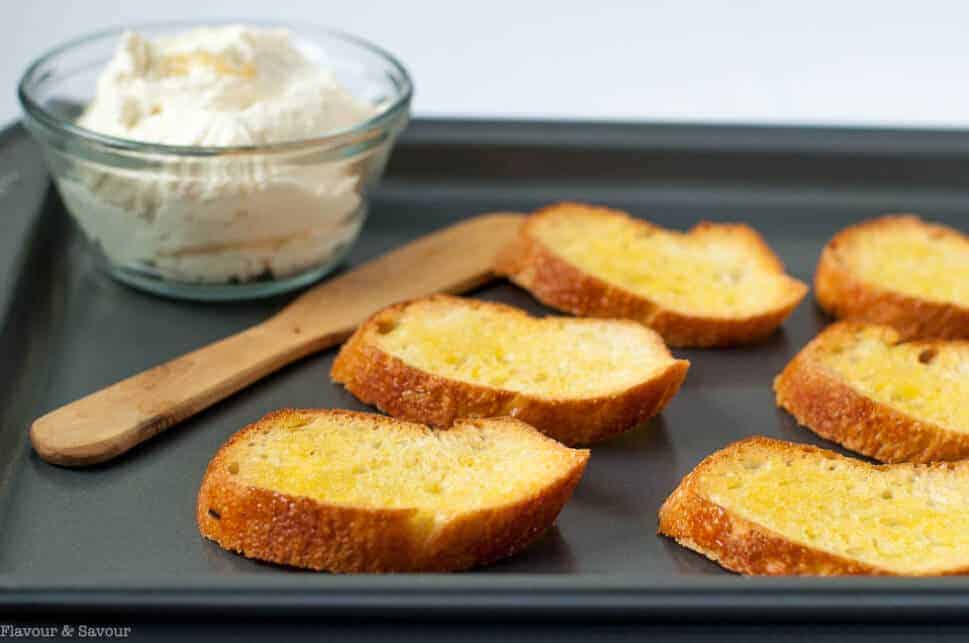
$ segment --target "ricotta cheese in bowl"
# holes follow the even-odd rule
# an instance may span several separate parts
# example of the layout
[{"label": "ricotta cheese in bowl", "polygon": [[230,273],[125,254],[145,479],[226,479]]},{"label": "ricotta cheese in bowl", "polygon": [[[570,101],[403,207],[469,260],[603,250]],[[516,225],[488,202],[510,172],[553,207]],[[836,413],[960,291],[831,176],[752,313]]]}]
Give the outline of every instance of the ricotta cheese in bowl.
[{"label": "ricotta cheese in bowl", "polygon": [[[151,38],[133,31],[121,34],[112,57],[96,81],[96,93],[75,123],[77,133],[95,133],[91,153],[76,153],[77,145],[52,145],[47,154],[63,201],[89,239],[97,245],[115,276],[158,292],[203,299],[222,299],[274,293],[312,281],[336,266],[358,234],[366,213],[366,191],[379,177],[394,139],[406,121],[406,99],[402,110],[392,91],[363,96],[352,94],[321,54],[310,58],[287,29],[233,25],[197,28]],[[330,49],[324,43],[310,52]]]}]

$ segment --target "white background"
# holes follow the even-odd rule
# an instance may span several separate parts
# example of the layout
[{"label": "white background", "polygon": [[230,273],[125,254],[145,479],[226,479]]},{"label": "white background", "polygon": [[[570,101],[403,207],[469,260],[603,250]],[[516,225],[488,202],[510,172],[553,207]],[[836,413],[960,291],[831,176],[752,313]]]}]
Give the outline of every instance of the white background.
[{"label": "white background", "polygon": [[154,0],[150,2],[0,0],[6,7],[0,29],[0,124],[19,117],[14,85],[28,62],[48,47],[91,30],[149,20],[223,18],[266,18],[335,26],[372,39],[398,55],[412,71],[417,87],[415,110],[418,115],[613,119],[969,127],[969,36],[969,2],[836,1],[770,2],[723,1],[643,2],[548,0],[502,0],[326,1],[236,0],[230,3],[199,0]]}]

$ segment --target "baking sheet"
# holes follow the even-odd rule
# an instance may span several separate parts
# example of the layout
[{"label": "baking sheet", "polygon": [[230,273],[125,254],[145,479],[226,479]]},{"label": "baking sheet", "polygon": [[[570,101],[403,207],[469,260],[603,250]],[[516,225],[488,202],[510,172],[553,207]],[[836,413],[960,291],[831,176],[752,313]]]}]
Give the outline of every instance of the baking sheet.
[{"label": "baking sheet", "polygon": [[[130,289],[99,272],[46,180],[37,148],[16,126],[0,135],[0,177],[16,172],[0,193],[0,421],[0,607],[23,611],[53,604],[83,609],[228,609],[454,616],[470,612],[591,616],[879,618],[961,618],[969,604],[969,579],[744,579],[655,534],[657,508],[678,482],[704,455],[752,433],[824,445],[774,405],[770,382],[793,355],[828,322],[809,296],[779,332],[761,345],[737,349],[672,351],[693,363],[683,388],[661,416],[617,439],[595,446],[587,473],[553,529],[526,552],[488,568],[452,576],[335,576],[294,571],[243,559],[200,539],[193,519],[197,488],[208,459],[229,434],[280,406],[368,409],[328,378],[334,350],[296,363],[108,464],[86,469],[55,468],[33,455],[25,436],[30,419],[119,379],[256,323],[282,307],[290,297],[246,303],[200,304],[163,299]],[[969,197],[965,184],[967,134],[950,133],[557,123],[417,122],[401,142],[348,267],[468,215],[495,210],[526,211],[555,200],[583,200],[623,208],[662,225],[684,229],[701,220],[748,222],[761,232],[796,277],[809,282],[822,244],[846,224],[885,211],[915,211],[966,230]],[[473,296],[508,303],[538,314],[550,313],[525,292],[498,281]]]}]

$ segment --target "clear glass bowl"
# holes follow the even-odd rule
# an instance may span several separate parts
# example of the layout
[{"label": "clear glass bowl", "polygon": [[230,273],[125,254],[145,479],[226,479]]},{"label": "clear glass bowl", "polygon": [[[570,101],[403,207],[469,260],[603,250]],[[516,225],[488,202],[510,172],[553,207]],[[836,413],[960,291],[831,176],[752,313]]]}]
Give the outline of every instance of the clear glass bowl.
[{"label": "clear glass bowl", "polygon": [[45,53],[26,70],[18,89],[27,127],[43,147],[50,170],[65,205],[82,230],[98,260],[117,280],[162,295],[199,300],[233,300],[275,295],[316,281],[337,266],[358,236],[367,213],[368,195],[378,182],[394,142],[408,120],[413,85],[406,70],[393,56],[364,40],[332,30],[285,24],[257,24],[288,29],[297,47],[311,59],[331,68],[339,82],[354,95],[376,107],[376,115],[350,128],[307,140],[246,147],[186,147],[146,143],[103,135],[78,126],[74,122],[95,94],[97,77],[113,55],[120,36],[130,29],[153,39],[203,25],[193,23],[165,23],[111,30],[78,39]]}]

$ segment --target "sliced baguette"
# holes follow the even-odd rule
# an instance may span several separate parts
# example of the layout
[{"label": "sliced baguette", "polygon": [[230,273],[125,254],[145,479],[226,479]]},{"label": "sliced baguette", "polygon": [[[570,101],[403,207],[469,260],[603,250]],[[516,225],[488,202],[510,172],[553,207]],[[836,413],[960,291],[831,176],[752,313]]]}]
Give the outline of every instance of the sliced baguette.
[{"label": "sliced baguette", "polygon": [[735,572],[753,575],[834,575],[865,574],[921,576],[968,573],[969,569],[969,462],[926,464],[873,465],[810,446],[759,437],[739,441],[706,458],[681,482],[659,512],[659,531]]},{"label": "sliced baguette", "polygon": [[394,416],[446,428],[461,417],[514,416],[567,445],[589,444],[628,430],[661,411],[679,389],[690,363],[674,359],[657,334],[633,322],[550,317],[539,319],[505,305],[441,295],[388,307],[364,323],[340,350],[330,375],[358,398]]},{"label": "sliced baguette", "polygon": [[627,318],[655,329],[670,346],[713,347],[756,342],[771,334],[790,314],[807,293],[805,284],[785,274],[783,265],[757,232],[747,225],[701,223],[685,234],[665,229],[612,209],[574,203],[560,203],[537,211],[526,220],[517,239],[497,259],[496,270],[549,306],[581,316]]},{"label": "sliced baguette", "polygon": [[407,572],[460,570],[489,563],[518,552],[536,539],[553,523],[581,477],[590,454],[565,447],[512,418],[465,421],[444,432],[378,415],[330,410],[284,410],[270,414],[232,436],[213,457],[204,476],[198,498],[197,519],[201,534],[224,548],[262,561],[331,572]]},{"label": "sliced baguette", "polygon": [[831,325],[804,348],[774,381],[777,404],[791,413],[797,421],[819,435],[860,453],[885,462],[924,462],[969,458],[969,341],[924,340],[902,343],[898,332],[890,327],[847,322]]},{"label": "sliced baguette", "polygon": [[835,317],[891,325],[905,338],[969,338],[969,237],[952,228],[926,222],[914,215],[892,215],[869,220],[842,230],[823,249],[815,276],[816,296],[820,306]]}]

